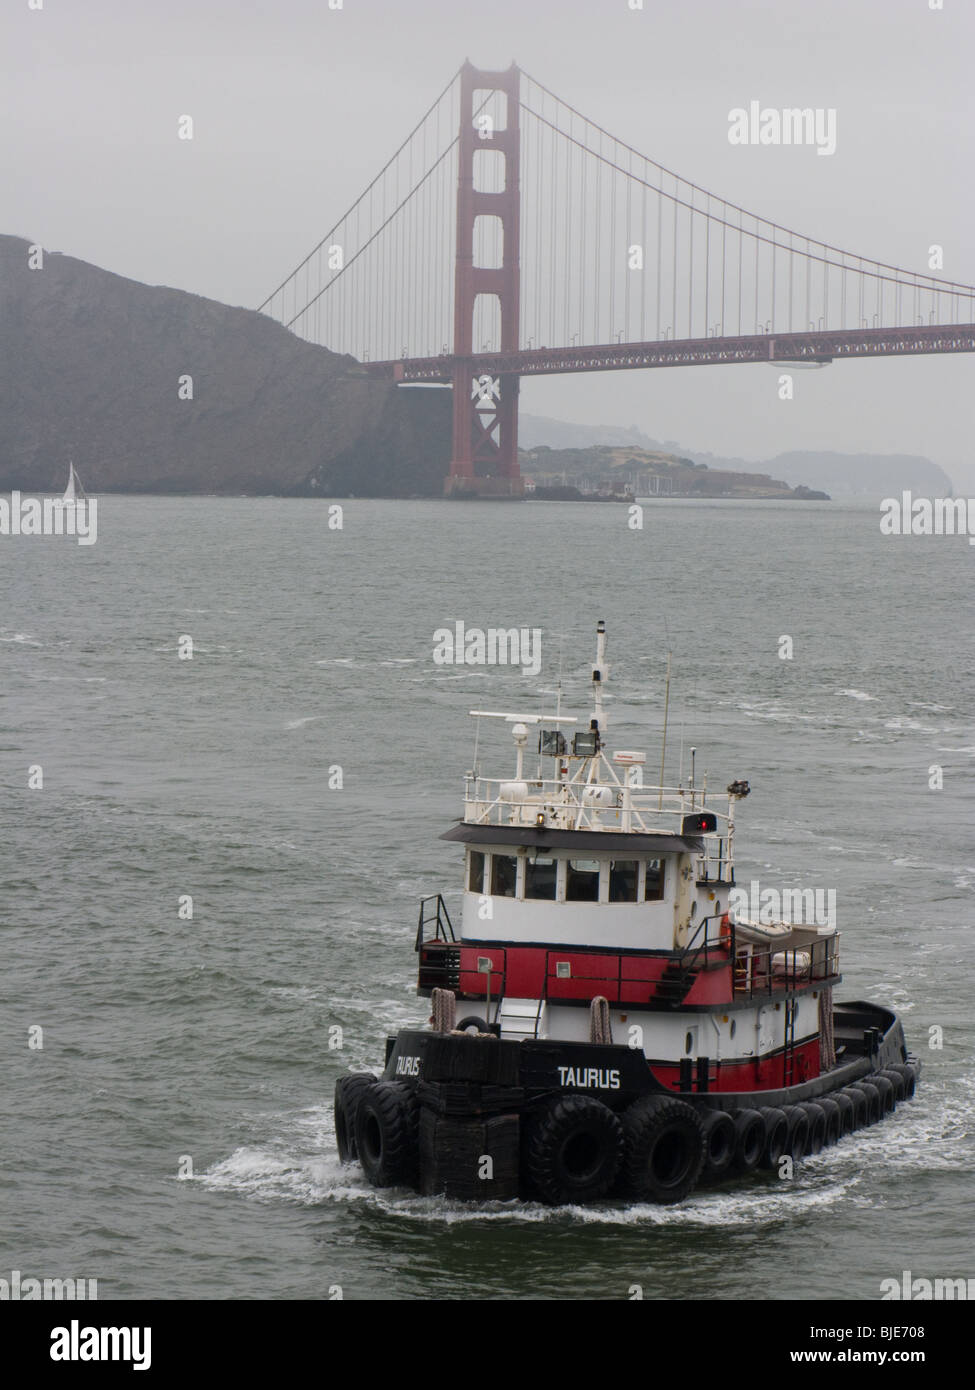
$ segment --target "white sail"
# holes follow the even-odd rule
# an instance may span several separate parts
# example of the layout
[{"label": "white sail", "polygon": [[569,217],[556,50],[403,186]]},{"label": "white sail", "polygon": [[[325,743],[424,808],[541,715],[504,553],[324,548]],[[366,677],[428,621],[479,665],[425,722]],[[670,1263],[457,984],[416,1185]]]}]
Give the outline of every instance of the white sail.
[{"label": "white sail", "polygon": [[69,477],[65,491],[61,500],[62,504],[72,504],[86,497],[85,490],[75,469],[72,460],[69,464]]}]

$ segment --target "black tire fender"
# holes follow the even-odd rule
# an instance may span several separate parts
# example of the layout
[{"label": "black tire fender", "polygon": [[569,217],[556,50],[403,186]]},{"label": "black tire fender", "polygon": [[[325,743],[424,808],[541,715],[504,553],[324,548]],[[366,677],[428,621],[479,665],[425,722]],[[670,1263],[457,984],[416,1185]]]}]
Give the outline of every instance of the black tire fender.
[{"label": "black tire fender", "polygon": [[736,1142],[734,1164],[737,1171],[743,1173],[752,1171],[761,1161],[764,1153],[766,1141],[766,1122],[760,1111],[746,1108],[735,1115]]},{"label": "black tire fender", "polygon": [[525,1176],[533,1192],[549,1205],[592,1202],[605,1195],[615,1180],[620,1166],[623,1148],[623,1131],[618,1116],[596,1097],[579,1094],[554,1096],[526,1121],[523,1154]]},{"label": "black tire fender", "polygon": [[623,1115],[624,1156],[623,1167],[627,1191],[638,1200],[670,1205],[680,1202],[691,1192],[698,1181],[705,1161],[705,1137],[700,1117],[691,1106],[675,1097],[663,1096],[644,1096],[635,1101]]},{"label": "black tire fender", "polygon": [[826,1118],[826,1127],[825,1146],[831,1146],[837,1143],[842,1133],[842,1117],[840,1107],[836,1100],[831,1097],[819,1097],[816,1103],[824,1111]]},{"label": "black tire fender", "polygon": [[840,1137],[846,1136],[854,1131],[856,1127],[856,1107],[853,1100],[843,1089],[834,1093],[830,1098],[839,1111],[840,1121]]},{"label": "black tire fender", "polygon": [[893,1088],[896,1102],[899,1103],[906,1098],[906,1083],[903,1074],[899,1071],[892,1068],[886,1068],[880,1072],[880,1076],[890,1081]]},{"label": "black tire fender", "polygon": [[419,1102],[416,1090],[394,1081],[380,1081],[372,1084],[360,1097],[356,1117],[355,1137],[359,1160],[370,1183],[376,1187],[407,1186],[416,1187],[418,1172],[418,1147]]},{"label": "black tire fender", "polygon": [[913,1099],[916,1091],[916,1087],[919,1073],[917,1068],[913,1065],[909,1063],[897,1064],[895,1069],[901,1073],[904,1078],[905,1084],[905,1100]]},{"label": "black tire fender", "polygon": [[730,1169],[735,1157],[737,1138],[734,1117],[728,1112],[715,1109],[703,1110],[699,1112],[704,1134],[705,1146],[705,1160],[703,1174],[706,1179],[714,1179],[722,1176]]},{"label": "black tire fender", "polygon": [[827,1126],[826,1114],[822,1107],[816,1102],[802,1102],[799,1108],[805,1112],[809,1119],[809,1132],[806,1143],[805,1155],[814,1156],[820,1153],[826,1144]]},{"label": "black tire fender", "polygon": [[774,1107],[767,1107],[760,1112],[765,1124],[765,1140],[760,1165],[763,1169],[772,1170],[777,1169],[779,1161],[787,1150],[789,1135],[789,1119],[782,1109]]},{"label": "black tire fender", "polygon": [[355,1138],[355,1123],[359,1102],[363,1094],[377,1080],[372,1072],[341,1075],[336,1081],[334,1093],[334,1114],[337,1149],[340,1161],[346,1163],[355,1161],[358,1156]]},{"label": "black tire fender", "polygon": [[871,1097],[858,1085],[850,1085],[841,1092],[850,1100],[854,1108],[854,1129],[861,1129],[869,1126],[872,1122],[870,1116]]},{"label": "black tire fender", "polygon": [[879,1123],[883,1115],[882,1102],[880,1092],[871,1079],[861,1078],[853,1089],[859,1090],[864,1096],[867,1106],[867,1126]]},{"label": "black tire fender", "polygon": [[789,1123],[789,1135],[785,1151],[795,1163],[800,1162],[805,1155],[808,1141],[810,1124],[810,1117],[801,1105],[781,1107]]},{"label": "black tire fender", "polygon": [[892,1082],[882,1073],[872,1074],[869,1078],[870,1083],[876,1088],[880,1096],[882,1115],[885,1116],[894,1112],[896,1108],[896,1093]]}]

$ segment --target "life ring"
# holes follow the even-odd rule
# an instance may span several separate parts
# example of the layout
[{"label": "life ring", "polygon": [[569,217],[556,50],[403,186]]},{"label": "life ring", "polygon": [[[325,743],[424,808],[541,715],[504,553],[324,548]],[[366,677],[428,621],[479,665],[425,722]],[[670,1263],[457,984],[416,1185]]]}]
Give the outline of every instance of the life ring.
[{"label": "life ring", "polygon": [[535,1194],[548,1204],[584,1203],[599,1199],[609,1191],[619,1171],[623,1148],[623,1134],[619,1119],[611,1109],[593,1096],[570,1094],[553,1097],[527,1121],[524,1154],[526,1176]]},{"label": "life ring", "polygon": [[693,1108],[685,1102],[666,1096],[645,1096],[635,1101],[623,1115],[624,1148],[623,1169],[627,1191],[639,1200],[673,1205],[683,1200],[698,1182],[705,1159],[705,1138],[701,1120]]},{"label": "life ring", "polygon": [[367,1178],[373,1186],[417,1186],[418,1153],[419,1101],[415,1090],[398,1082],[380,1081],[372,1084],[360,1098],[356,1115],[355,1134],[358,1157]]},{"label": "life ring", "polygon": [[358,1156],[355,1138],[355,1122],[359,1103],[363,1095],[376,1080],[372,1073],[345,1074],[337,1079],[334,1092],[334,1115],[337,1146],[340,1162],[345,1163],[355,1161]]}]

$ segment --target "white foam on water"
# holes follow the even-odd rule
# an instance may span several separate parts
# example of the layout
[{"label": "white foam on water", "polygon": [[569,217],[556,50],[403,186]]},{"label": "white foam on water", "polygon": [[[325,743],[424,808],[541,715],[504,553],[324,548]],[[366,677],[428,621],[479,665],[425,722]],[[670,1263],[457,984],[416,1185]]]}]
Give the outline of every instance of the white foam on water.
[{"label": "white foam on water", "polygon": [[283,727],[289,730],[294,730],[317,720],[323,719],[325,715],[318,715],[299,718],[286,722]]},{"label": "white foam on water", "polygon": [[15,633],[9,636],[0,636],[0,641],[29,645],[40,648],[44,644],[25,633]]},{"label": "white foam on water", "polygon": [[838,693],[860,701],[866,701],[875,702],[878,698],[865,692],[851,688],[843,689]]},{"label": "white foam on water", "polygon": [[891,1178],[910,1178],[923,1173],[968,1171],[975,1156],[975,1074],[924,1089],[923,1079],[916,1096],[878,1124],[859,1130],[797,1166],[794,1178],[779,1180],[755,1173],[718,1188],[697,1190],[681,1203],[671,1206],[618,1201],[556,1207],[518,1199],[505,1202],[464,1203],[442,1197],[423,1197],[408,1189],[371,1187],[358,1164],[342,1165],[336,1153],[333,1110],[330,1101],[279,1115],[256,1114],[245,1118],[259,1128],[274,1127],[274,1137],[242,1146],[191,1180],[210,1190],[241,1195],[253,1200],[309,1206],[327,1202],[365,1202],[390,1216],[409,1221],[447,1226],[500,1221],[527,1224],[564,1224],[618,1227],[760,1227],[793,1220],[850,1201],[860,1208],[882,1205],[889,1196]]}]

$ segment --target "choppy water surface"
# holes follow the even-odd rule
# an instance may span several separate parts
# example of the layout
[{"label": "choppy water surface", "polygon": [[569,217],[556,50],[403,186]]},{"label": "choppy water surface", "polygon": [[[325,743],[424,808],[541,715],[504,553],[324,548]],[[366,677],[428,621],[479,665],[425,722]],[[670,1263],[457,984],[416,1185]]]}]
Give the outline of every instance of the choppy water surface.
[{"label": "choppy water surface", "polygon": [[[5,1082],[0,1091],[0,1271],[97,1278],[102,1298],[323,1298],[338,1284],[347,1298],[625,1298],[637,1283],[646,1298],[877,1298],[883,1277],[975,1275],[965,1212],[973,1197],[975,824],[971,582],[975,551],[960,538],[881,538],[877,511],[834,504],[668,502],[648,505],[642,532],[615,506],[347,502],[342,532],[331,530],[317,501],[102,498],[97,545],[13,537],[0,544],[0,754],[4,791],[0,1006]],[[473,743],[468,709],[549,704],[561,670],[567,702],[584,704],[597,617],[609,624],[613,742],[658,754],[666,650],[674,651],[670,751],[694,745],[714,787],[745,775],[754,787],[738,818],[738,881],[836,889],[848,997],[895,1005],[926,1067],[918,1099],[886,1123],[810,1160],[792,1185],[767,1176],[695,1195],[679,1208],[606,1205],[558,1212],[522,1203],[479,1209],[370,1188],[335,1158],[330,1098],[339,1071],[378,1064],[385,1031],[426,1020],[429,1005],[414,995],[416,900],[459,884],[459,851],[436,838],[456,817]],[[434,665],[433,631],[455,623],[542,629],[542,673]],[[944,766],[944,790],[928,789],[932,765]],[[778,658],[781,635],[793,637],[794,660]],[[28,789],[28,768],[41,765],[43,789]],[[333,766],[342,765],[344,788],[328,789]],[[184,635],[195,643],[191,662],[177,655]],[[931,1028],[943,1029],[943,1050],[928,1049]]]}]

